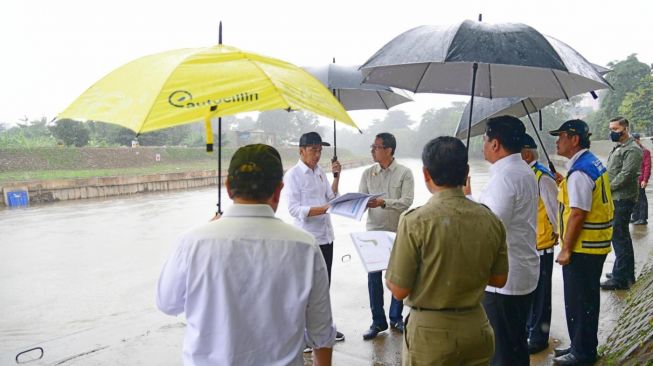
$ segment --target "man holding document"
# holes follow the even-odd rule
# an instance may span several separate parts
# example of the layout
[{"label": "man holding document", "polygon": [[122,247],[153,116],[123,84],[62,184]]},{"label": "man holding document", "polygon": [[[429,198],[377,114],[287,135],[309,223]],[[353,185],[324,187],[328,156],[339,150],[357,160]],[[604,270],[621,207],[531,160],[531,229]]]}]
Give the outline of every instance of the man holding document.
[{"label": "man holding document", "polygon": [[[367,231],[387,231],[396,232],[400,215],[412,205],[414,196],[414,180],[410,169],[397,163],[394,158],[394,153],[396,149],[396,139],[391,133],[381,133],[375,136],[374,142],[371,146],[371,153],[375,164],[364,171],[360,181],[359,192],[367,194],[383,194],[377,197],[372,198],[367,202],[368,214],[366,227]],[[379,333],[389,328],[385,317],[383,296],[384,290],[381,271],[368,273],[368,288],[373,322],[369,329],[363,334],[363,338],[367,340],[375,338]],[[403,306],[402,302],[392,297],[389,312],[390,326],[400,332],[404,331],[404,325],[402,315]]]},{"label": "man holding document", "polygon": [[[321,136],[316,132],[307,132],[300,137],[299,148],[300,159],[297,164],[287,171],[283,179],[289,212],[294,219],[295,226],[304,229],[314,236],[325,260],[330,284],[333,252],[334,231],[330,216],[327,212],[330,206],[329,202],[337,197],[338,191],[339,175],[334,177],[333,183],[330,185],[326,175],[318,164],[321,157],[322,147],[331,145],[322,141]],[[341,164],[336,160],[331,163],[332,173],[341,172]],[[344,334],[337,332],[335,341],[344,341]],[[310,351],[309,347],[304,351]]]}]

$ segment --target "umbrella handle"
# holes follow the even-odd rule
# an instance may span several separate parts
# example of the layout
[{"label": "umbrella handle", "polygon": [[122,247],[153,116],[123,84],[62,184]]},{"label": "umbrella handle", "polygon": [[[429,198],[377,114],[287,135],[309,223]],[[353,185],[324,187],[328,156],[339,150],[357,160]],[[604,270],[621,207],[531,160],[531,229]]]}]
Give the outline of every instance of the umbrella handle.
[{"label": "umbrella handle", "polygon": [[548,162],[549,169],[551,170],[551,173],[556,174],[556,170],[551,160],[541,139],[533,120],[526,106],[524,101],[522,99],[521,103],[531,124],[542,149]]},{"label": "umbrella handle", "polygon": [[206,151],[208,152],[212,152],[213,150],[213,135],[212,131],[211,120],[212,114],[207,114],[205,117],[205,128],[206,138]]},{"label": "umbrella handle", "polygon": [[[336,122],[337,121],[333,120],[334,136],[334,155],[332,159],[332,162],[337,161],[337,155],[336,151],[337,147],[336,136]],[[339,173],[338,172],[334,172],[333,174],[334,178],[338,178],[339,177]],[[334,92],[335,94],[335,90],[334,88]]]}]

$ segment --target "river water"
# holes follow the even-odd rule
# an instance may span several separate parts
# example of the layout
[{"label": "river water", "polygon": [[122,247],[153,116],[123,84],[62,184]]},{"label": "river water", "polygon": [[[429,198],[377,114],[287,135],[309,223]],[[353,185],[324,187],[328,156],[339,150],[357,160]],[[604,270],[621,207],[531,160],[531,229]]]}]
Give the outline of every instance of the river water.
[{"label": "river water", "polygon": [[[207,221],[215,210],[217,195],[215,187],[196,190],[146,194],[127,197],[63,202],[20,209],[0,210],[0,365],[15,364],[14,358],[18,352],[37,346],[44,348],[44,359],[29,364],[68,364],[85,359],[93,364],[142,364],[179,364],[183,326],[178,319],[159,313],[154,306],[154,287],[160,270],[171,249],[176,236],[189,228]],[[349,232],[364,231],[365,217],[360,222],[333,215],[336,237],[334,253],[332,296],[335,320],[348,337],[333,357],[345,364],[369,364],[369,360],[376,360],[382,364],[392,364],[398,361],[399,339],[390,346],[391,336],[383,343],[364,343],[359,338],[370,323],[365,273],[349,238]],[[424,184],[419,160],[408,159],[398,161],[411,168],[416,182],[414,207],[425,203],[430,196]],[[364,167],[343,170],[340,186],[341,193],[356,191]],[[488,162],[476,161],[471,164],[473,190],[478,193],[488,178]],[[554,307],[561,308],[561,276],[556,272],[554,299]],[[285,222],[292,222],[283,200],[277,212]],[[556,330],[559,337],[566,337],[563,313]],[[223,206],[230,206],[227,198]],[[148,337],[157,341],[148,343]],[[560,310],[553,316],[560,316]]]}]

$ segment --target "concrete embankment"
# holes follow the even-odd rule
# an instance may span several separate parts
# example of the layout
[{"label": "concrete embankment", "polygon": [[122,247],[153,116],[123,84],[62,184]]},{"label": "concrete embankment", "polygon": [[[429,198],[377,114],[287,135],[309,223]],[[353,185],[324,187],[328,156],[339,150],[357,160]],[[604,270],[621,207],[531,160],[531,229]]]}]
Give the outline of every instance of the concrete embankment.
[{"label": "concrete embankment", "polygon": [[649,256],[636,282],[625,299],[626,305],[614,329],[604,345],[599,350],[602,355],[601,365],[653,365],[653,256]]},{"label": "concrete embankment", "polygon": [[[9,192],[27,192],[28,199],[30,204],[46,203],[60,201],[128,195],[151,192],[157,192],[204,187],[217,185],[218,178],[216,170],[143,175],[139,176],[121,176],[27,181],[10,182],[0,183],[0,190],[5,200],[0,200],[0,204],[9,206],[8,197]],[[355,159],[341,162],[344,169],[370,164],[370,159]],[[284,166],[289,167],[296,162],[284,162]],[[227,176],[227,172],[223,170],[222,175],[223,179]],[[328,171],[329,167],[325,164],[322,168]]]}]

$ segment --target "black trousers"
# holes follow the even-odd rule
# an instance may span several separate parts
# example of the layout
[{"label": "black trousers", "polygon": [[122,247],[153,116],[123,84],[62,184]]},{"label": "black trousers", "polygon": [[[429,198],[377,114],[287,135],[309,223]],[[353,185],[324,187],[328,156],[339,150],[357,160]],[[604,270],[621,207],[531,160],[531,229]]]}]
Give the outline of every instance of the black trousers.
[{"label": "black trousers", "polygon": [[573,253],[569,264],[563,266],[563,272],[565,307],[569,337],[571,341],[571,351],[581,362],[594,362],[597,357],[597,349],[598,341],[597,336],[600,306],[600,279],[606,255],[600,255],[577,253]]},{"label": "black trousers", "polygon": [[328,274],[329,284],[330,286],[331,278],[331,272],[333,257],[333,242],[325,244],[319,245],[322,254],[326,264]]},{"label": "black trousers", "polygon": [[615,260],[612,271],[612,280],[622,285],[628,285],[635,282],[634,250],[629,229],[629,223],[635,202],[628,200],[614,200],[614,213],[612,243],[615,255]]},{"label": "black trousers", "polygon": [[634,221],[642,220],[646,222],[648,219],[648,202],[646,194],[646,190],[642,188],[639,188],[639,193],[638,200],[633,210],[632,219]]},{"label": "black trousers", "polygon": [[516,366],[529,365],[529,357],[527,339],[527,321],[533,297],[533,293],[525,295],[505,295],[486,291],[483,301],[483,306],[494,332],[495,338],[495,352],[491,364],[494,366]]},{"label": "black trousers", "polygon": [[550,329],[552,307],[551,303],[553,256],[553,252],[549,253],[540,254],[540,274],[537,287],[533,295],[533,299],[527,326],[529,333],[528,337],[530,342],[539,345],[548,344]]}]

